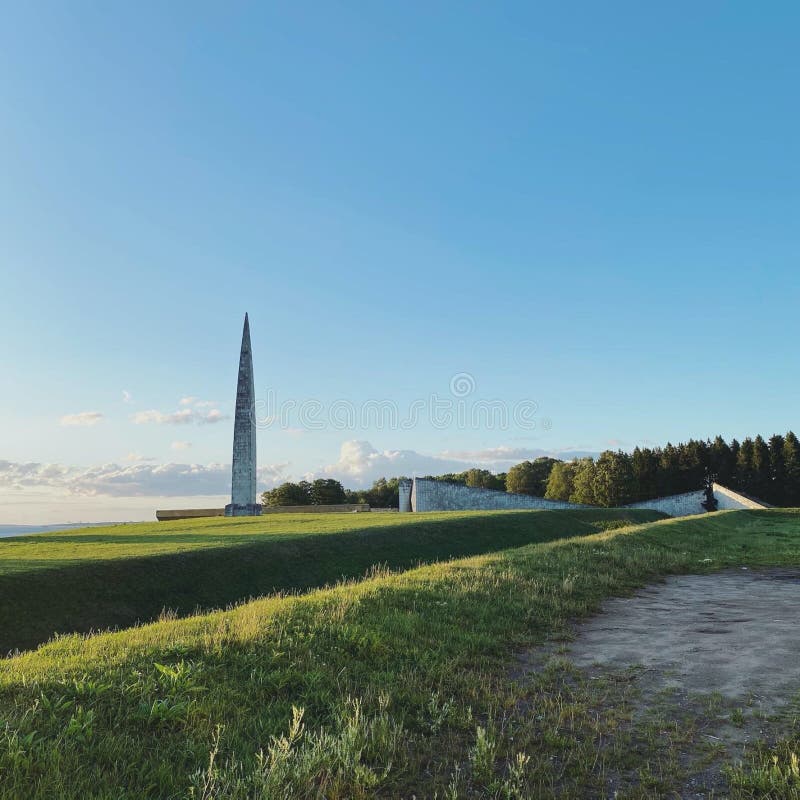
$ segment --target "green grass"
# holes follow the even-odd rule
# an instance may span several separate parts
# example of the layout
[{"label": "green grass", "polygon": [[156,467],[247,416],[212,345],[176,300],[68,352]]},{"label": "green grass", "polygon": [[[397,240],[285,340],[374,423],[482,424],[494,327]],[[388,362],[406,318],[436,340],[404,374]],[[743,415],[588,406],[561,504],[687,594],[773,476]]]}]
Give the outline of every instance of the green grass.
[{"label": "green grass", "polygon": [[183,616],[279,591],[305,590],[364,575],[375,564],[398,569],[443,559],[497,550],[569,535],[593,533],[621,520],[644,521],[659,518],[656,512],[600,510],[424,514],[297,514],[269,515],[259,518],[220,518],[120,525],[0,540],[0,653],[33,647],[51,638],[54,633],[83,632],[126,626],[157,619],[164,609]]},{"label": "green grass", "polygon": [[[722,513],[618,529],[583,537],[541,543],[344,584],[299,596],[266,598],[229,610],[89,637],[66,636],[35,651],[0,662],[0,798],[226,798],[230,800],[382,797],[503,798],[608,796],[609,775],[615,777],[619,798],[671,797],[684,765],[678,755],[688,743],[686,726],[665,720],[637,722],[630,708],[630,682],[624,677],[597,688],[553,661],[532,679],[515,677],[516,655],[546,640],[568,636],[572,622],[596,610],[605,597],[624,594],[667,573],[706,572],[732,566],[800,564],[800,514],[771,510]],[[774,764],[766,751],[731,775],[734,797],[797,797],[797,778],[786,740]]]}]

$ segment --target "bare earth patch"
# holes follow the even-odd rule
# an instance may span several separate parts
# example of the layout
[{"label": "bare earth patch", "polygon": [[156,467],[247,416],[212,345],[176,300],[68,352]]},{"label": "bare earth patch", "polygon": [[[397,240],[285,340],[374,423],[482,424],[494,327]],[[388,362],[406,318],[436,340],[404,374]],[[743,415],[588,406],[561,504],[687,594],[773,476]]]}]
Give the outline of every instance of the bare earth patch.
[{"label": "bare earth patch", "polygon": [[[601,764],[603,794],[591,796],[717,798],[729,796],[724,766],[736,764],[749,749],[772,742],[793,726],[797,708],[793,701],[800,688],[800,569],[738,569],[720,573],[671,577],[663,583],[645,588],[632,597],[607,600],[601,613],[576,628],[574,641],[526,654],[517,676],[558,672],[562,690],[580,688],[606,729],[596,742]],[[630,763],[618,755],[622,748],[630,748]]]},{"label": "bare earth patch", "polygon": [[669,577],[664,584],[648,587],[634,597],[613,599],[604,604],[603,612],[578,628],[576,641],[570,647],[570,657],[574,664],[587,667],[596,664],[617,669],[637,665],[659,673],[664,689],[670,686],[697,693],[718,692],[728,699],[742,703],[755,699],[757,707],[768,713],[778,710],[800,687],[800,571],[780,570],[740,570],[714,574]]}]

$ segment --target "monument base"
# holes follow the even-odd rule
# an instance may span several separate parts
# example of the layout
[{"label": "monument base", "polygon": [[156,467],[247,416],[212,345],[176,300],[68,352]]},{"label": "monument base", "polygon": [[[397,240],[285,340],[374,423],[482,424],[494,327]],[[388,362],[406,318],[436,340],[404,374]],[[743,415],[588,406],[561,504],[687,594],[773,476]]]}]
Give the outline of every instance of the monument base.
[{"label": "monument base", "polygon": [[262,506],[259,504],[229,504],[225,506],[224,512],[224,516],[228,517],[249,516],[260,516],[262,511]]}]

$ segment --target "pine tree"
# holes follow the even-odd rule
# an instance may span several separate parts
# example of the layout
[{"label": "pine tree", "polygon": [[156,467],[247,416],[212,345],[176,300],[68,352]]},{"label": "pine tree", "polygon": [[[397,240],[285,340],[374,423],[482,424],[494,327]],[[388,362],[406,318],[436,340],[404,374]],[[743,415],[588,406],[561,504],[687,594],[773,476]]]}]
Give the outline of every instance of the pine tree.
[{"label": "pine tree", "polygon": [[594,498],[597,505],[608,507],[618,507],[630,502],[633,491],[634,479],[630,455],[622,452],[605,451],[601,455],[595,465],[593,480]]},{"label": "pine tree", "polygon": [[730,483],[730,488],[739,488],[738,479],[738,462],[741,446],[737,439],[733,438],[730,445],[731,468]]},{"label": "pine tree", "polygon": [[751,490],[756,498],[767,501],[772,492],[771,466],[770,453],[768,446],[761,435],[757,435],[753,443],[752,472],[752,479]]},{"label": "pine tree", "polygon": [[770,467],[772,483],[771,496],[766,498],[767,501],[776,505],[781,506],[785,505],[786,479],[786,474],[784,456],[784,451],[785,441],[783,435],[775,434],[770,438],[769,443]]},{"label": "pine tree", "polygon": [[680,462],[678,450],[672,444],[668,442],[665,448],[660,452],[659,467],[658,496],[668,496],[680,492]]},{"label": "pine tree", "polygon": [[678,481],[678,492],[685,492],[697,490],[703,486],[708,464],[708,449],[706,443],[701,441],[691,439],[685,444],[678,445],[678,458],[680,471]]},{"label": "pine tree", "polygon": [[726,486],[730,486],[733,482],[735,470],[735,456],[733,455],[730,447],[721,436],[717,435],[709,448],[709,470],[713,478],[719,483]]},{"label": "pine tree", "polygon": [[632,465],[634,480],[634,500],[639,501],[658,497],[658,475],[659,469],[658,458],[652,449],[635,447],[632,457]]},{"label": "pine tree", "polygon": [[788,431],[784,438],[784,467],[785,471],[784,494],[784,503],[790,507],[800,507],[800,442],[794,432]]},{"label": "pine tree", "polygon": [[742,442],[737,456],[736,475],[737,488],[744,492],[753,492],[753,459],[754,447],[753,440],[748,437]]}]

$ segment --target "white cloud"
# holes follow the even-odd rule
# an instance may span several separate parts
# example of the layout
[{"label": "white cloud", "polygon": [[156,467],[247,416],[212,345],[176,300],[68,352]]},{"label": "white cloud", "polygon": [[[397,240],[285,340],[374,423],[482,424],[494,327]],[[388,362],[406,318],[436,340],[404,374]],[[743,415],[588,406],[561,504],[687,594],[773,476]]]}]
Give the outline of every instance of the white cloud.
[{"label": "white cloud", "polygon": [[[154,497],[224,495],[230,491],[230,464],[149,464],[138,462],[122,466],[112,463],[85,468],[55,464],[15,462],[0,460],[0,489],[13,491],[42,490],[69,495],[126,497],[150,496]],[[280,481],[288,465],[284,463],[264,466],[258,469],[259,490],[273,486]]]},{"label": "white cloud", "polygon": [[377,478],[404,475],[408,476],[445,473],[453,471],[461,471],[473,466],[465,461],[425,455],[412,450],[388,450],[378,451],[368,441],[352,440],[342,443],[338,461],[325,467],[318,473],[311,473],[307,477],[333,477],[347,485],[368,486]]},{"label": "white cloud", "polygon": [[186,406],[198,408],[211,408],[219,405],[218,401],[201,400],[194,396],[187,396],[180,399],[179,404],[182,406]]},{"label": "white cloud", "polygon": [[426,455],[413,450],[377,450],[368,441],[352,440],[342,443],[338,460],[315,472],[307,473],[306,478],[333,477],[350,486],[368,486],[379,477],[408,476],[460,472],[473,467],[485,468],[497,472],[504,471],[521,461],[546,456],[558,457],[566,460],[586,454],[582,451],[564,451],[560,452],[522,448],[500,447],[474,451],[446,451],[437,455]]},{"label": "white cloud", "polygon": [[136,452],[131,452],[126,455],[124,460],[129,463],[144,462],[153,462],[157,460],[155,457],[146,457]]},{"label": "white cloud", "polygon": [[218,409],[212,409],[206,413],[196,412],[196,417],[199,423],[204,424],[212,424],[229,419],[229,416],[224,414]]},{"label": "white cloud", "polygon": [[171,413],[164,413],[157,410],[150,410],[137,412],[131,415],[131,420],[136,424],[146,424],[150,423],[161,424],[188,424],[194,421],[194,412],[190,409],[184,409]]},{"label": "white cloud", "polygon": [[132,403],[133,399],[131,393],[127,390],[122,390],[122,397],[123,403],[129,404]]},{"label": "white cloud", "polygon": [[172,450],[186,450],[192,447],[192,443],[188,441],[173,441],[170,446]]},{"label": "white cloud", "polygon": [[542,457],[550,457],[568,460],[596,454],[592,452],[579,450],[547,450],[536,448],[513,448],[506,445],[474,451],[443,451],[439,456],[443,458],[455,459],[487,466],[494,466],[504,469],[525,460],[532,460]]},{"label": "white cloud", "polygon": [[61,426],[92,426],[98,423],[104,416],[101,412],[95,411],[86,411],[78,413],[65,415],[61,417],[60,422]]},{"label": "white cloud", "polygon": [[165,424],[174,425],[195,423],[200,424],[212,424],[229,419],[228,415],[223,414],[219,409],[214,408],[208,411],[203,411],[187,407],[174,412],[167,413],[152,409],[133,413],[130,418],[136,424]]}]

